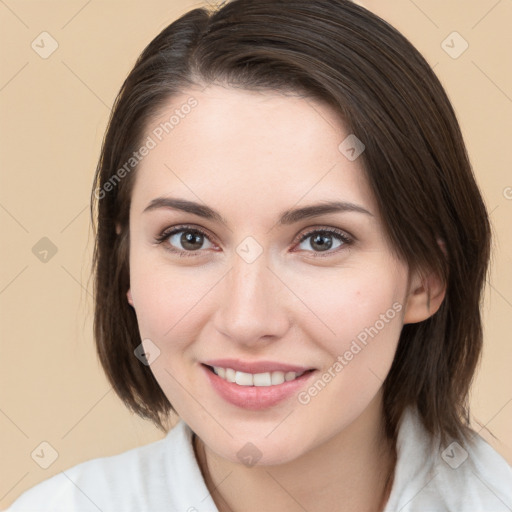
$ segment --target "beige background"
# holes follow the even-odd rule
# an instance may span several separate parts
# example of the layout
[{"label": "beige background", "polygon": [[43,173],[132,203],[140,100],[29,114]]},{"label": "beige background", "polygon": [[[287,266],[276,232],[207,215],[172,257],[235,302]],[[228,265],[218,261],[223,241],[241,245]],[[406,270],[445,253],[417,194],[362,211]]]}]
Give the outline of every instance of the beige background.
[{"label": "beige background", "polygon": [[[0,225],[2,240],[0,275],[1,368],[0,425],[1,442],[0,507],[8,506],[23,490],[81,461],[117,453],[161,438],[161,432],[126,411],[109,386],[96,359],[92,337],[92,301],[89,277],[92,246],[88,203],[92,179],[109,111],[117,92],[139,53],[159,31],[185,12],[201,3],[183,0],[119,1],[110,0],[42,1],[1,0],[0,9],[1,73],[0,77],[1,153]],[[360,2],[403,32],[434,67],[450,97],[459,118],[476,175],[488,206],[496,235],[493,268],[485,299],[485,354],[473,389],[472,410],[481,434],[512,463],[512,387],[510,325],[512,310],[512,179],[511,166],[512,68],[510,60],[512,13],[511,0],[482,0],[467,2],[460,0],[368,0]],[[42,52],[39,34],[45,30],[59,43],[56,51],[45,60],[30,46],[34,40]],[[58,250],[43,263],[31,250],[45,236]],[[52,453],[42,442],[48,442],[59,455],[47,469],[40,468],[30,453]],[[461,51],[464,41],[457,36],[446,37],[455,30],[470,45],[457,59],[447,54]]]}]

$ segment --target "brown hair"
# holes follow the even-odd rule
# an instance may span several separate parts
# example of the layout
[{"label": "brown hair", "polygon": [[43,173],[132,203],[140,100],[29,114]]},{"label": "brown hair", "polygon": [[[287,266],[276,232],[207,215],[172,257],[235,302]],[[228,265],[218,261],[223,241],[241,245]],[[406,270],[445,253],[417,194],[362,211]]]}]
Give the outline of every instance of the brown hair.
[{"label": "brown hair", "polygon": [[[383,385],[386,429],[389,439],[396,439],[398,423],[406,406],[416,406],[428,433],[463,440],[469,424],[468,392],[482,348],[481,300],[490,253],[490,228],[486,209],[474,178],[457,119],[445,91],[427,62],[407,39],[380,17],[347,0],[232,0],[216,10],[192,9],[162,31],[143,51],[125,81],[115,101],[103,143],[91,198],[91,216],[97,204],[98,224],[94,251],[95,297],[94,333],[100,361],[119,397],[132,410],[165,431],[164,422],[173,409],[150,370],[134,356],[134,350],[141,342],[136,316],[125,296],[129,286],[129,206],[136,168],[112,186],[106,186],[140,145],[149,122],[170,98],[192,86],[220,83],[251,90],[293,91],[324,102],[336,110],[345,126],[365,144],[365,150],[359,157],[377,201],[389,240],[397,253],[412,269],[437,273],[446,284],[447,294],[439,310],[424,322],[404,325],[391,369]],[[446,256],[436,241],[444,241]],[[122,229],[116,234],[116,222]]]}]

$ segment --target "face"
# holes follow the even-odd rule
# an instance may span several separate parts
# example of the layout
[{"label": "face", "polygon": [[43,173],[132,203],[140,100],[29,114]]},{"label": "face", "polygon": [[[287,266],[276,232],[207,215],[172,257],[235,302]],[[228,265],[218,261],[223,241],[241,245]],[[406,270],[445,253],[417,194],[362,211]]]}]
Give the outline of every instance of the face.
[{"label": "face", "polygon": [[[395,257],[385,237],[384,228],[359,158],[353,159],[342,141],[350,135],[329,107],[311,99],[275,93],[259,93],[212,86],[204,90],[192,89],[168,102],[166,109],[148,127],[145,139],[149,149],[137,168],[130,210],[130,289],[127,295],[134,308],[154,376],[176,411],[213,452],[236,463],[250,442],[257,447],[261,465],[288,462],[343,432],[367,407],[378,394],[391,365],[404,319],[408,289],[408,267]],[[157,197],[198,203],[198,209],[185,211]],[[340,203],[339,208],[321,212],[301,209],[331,202]],[[207,366],[229,367],[215,375]],[[234,384],[224,380],[223,374],[236,376]]]}]

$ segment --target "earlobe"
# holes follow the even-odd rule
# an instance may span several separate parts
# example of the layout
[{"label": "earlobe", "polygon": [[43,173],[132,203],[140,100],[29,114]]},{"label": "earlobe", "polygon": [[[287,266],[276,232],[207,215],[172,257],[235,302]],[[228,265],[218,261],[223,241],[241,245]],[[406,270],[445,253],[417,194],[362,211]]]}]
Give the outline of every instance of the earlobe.
[{"label": "earlobe", "polygon": [[133,301],[131,293],[131,289],[130,288],[127,292],[127,299],[129,303],[132,307],[134,306],[133,303]]},{"label": "earlobe", "polygon": [[414,277],[411,283],[409,294],[406,300],[406,305],[403,323],[407,324],[420,322],[434,315],[440,307],[446,295],[446,285],[436,274],[432,273],[428,276],[422,278],[418,275]]}]

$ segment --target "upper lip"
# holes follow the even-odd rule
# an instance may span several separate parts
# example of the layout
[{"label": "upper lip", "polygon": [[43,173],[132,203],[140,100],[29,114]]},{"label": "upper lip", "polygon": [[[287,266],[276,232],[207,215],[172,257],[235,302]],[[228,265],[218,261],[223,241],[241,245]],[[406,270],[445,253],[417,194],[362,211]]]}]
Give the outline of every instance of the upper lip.
[{"label": "upper lip", "polygon": [[278,371],[301,373],[314,368],[272,361],[243,361],[239,359],[232,359],[227,358],[223,359],[217,359],[205,361],[202,363],[211,366],[226,368],[230,368],[236,371],[255,374]]}]

